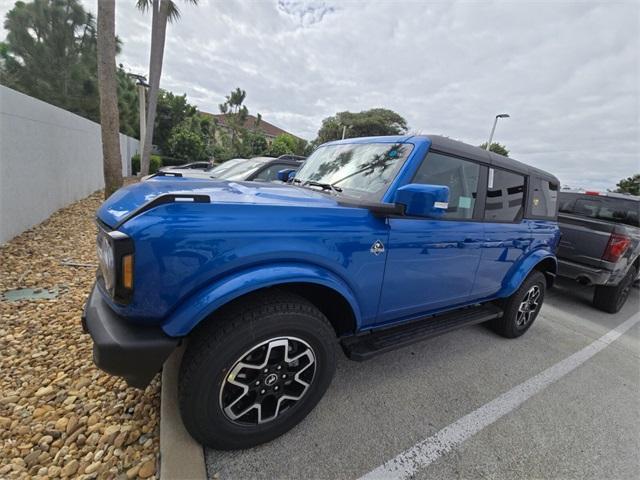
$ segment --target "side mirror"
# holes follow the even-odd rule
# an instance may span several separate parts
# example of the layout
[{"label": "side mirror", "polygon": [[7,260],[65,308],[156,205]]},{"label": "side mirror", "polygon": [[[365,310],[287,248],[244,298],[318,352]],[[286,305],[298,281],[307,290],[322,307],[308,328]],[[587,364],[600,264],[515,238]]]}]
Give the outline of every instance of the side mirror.
[{"label": "side mirror", "polygon": [[296,171],[296,169],[284,169],[277,172],[277,179],[281,181],[286,183],[290,181],[294,178]]},{"label": "side mirror", "polygon": [[405,214],[409,216],[414,216],[434,218],[440,218],[444,213],[448,207],[449,189],[447,186],[422,184],[408,184],[397,189],[394,199],[394,203],[405,206]]}]

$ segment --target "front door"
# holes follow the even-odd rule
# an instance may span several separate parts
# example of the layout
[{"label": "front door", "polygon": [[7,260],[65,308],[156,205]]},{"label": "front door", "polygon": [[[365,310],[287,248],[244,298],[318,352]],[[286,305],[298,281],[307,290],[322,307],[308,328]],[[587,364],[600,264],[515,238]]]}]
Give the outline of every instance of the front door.
[{"label": "front door", "polygon": [[471,298],[476,273],[480,259],[481,246],[484,239],[484,224],[477,220],[476,201],[480,175],[487,169],[474,162],[432,151],[428,153],[411,183],[445,185],[450,188],[448,207],[441,220],[422,218],[394,217],[389,219],[390,232],[388,244],[387,261],[377,323],[400,321],[467,302]]}]

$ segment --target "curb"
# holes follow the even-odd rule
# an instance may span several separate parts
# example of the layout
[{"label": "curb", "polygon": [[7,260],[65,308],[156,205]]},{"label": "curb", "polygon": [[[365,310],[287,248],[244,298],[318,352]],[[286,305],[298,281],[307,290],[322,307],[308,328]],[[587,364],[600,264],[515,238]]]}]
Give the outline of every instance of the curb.
[{"label": "curb", "polygon": [[207,480],[204,452],[204,448],[190,436],[183,425],[179,412],[177,393],[177,382],[180,363],[185,347],[181,346],[172,353],[163,366],[161,384],[160,433],[160,480],[184,479],[195,480]]}]

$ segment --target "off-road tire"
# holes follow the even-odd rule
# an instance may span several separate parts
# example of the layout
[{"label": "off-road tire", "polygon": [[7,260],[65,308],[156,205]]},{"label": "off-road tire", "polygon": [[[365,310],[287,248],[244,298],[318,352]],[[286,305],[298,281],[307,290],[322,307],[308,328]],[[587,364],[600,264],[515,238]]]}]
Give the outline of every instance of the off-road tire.
[{"label": "off-road tire", "polygon": [[595,287],[593,298],[593,305],[600,310],[610,313],[617,313],[623,307],[627,300],[636,275],[635,267],[631,267],[625,276],[618,285],[612,286],[607,286],[599,285]]},{"label": "off-road tire", "polygon": [[[267,442],[283,434],[299,423],[317,404],[330,384],[335,370],[335,354],[336,334],[326,317],[312,304],[300,296],[274,289],[261,292],[245,297],[224,308],[191,334],[181,364],[178,390],[180,411],[185,427],[195,440],[208,447],[224,450],[243,449]],[[266,423],[251,425],[239,425],[230,419],[221,405],[223,382],[228,382],[229,371],[242,355],[261,343],[286,336],[300,339],[309,346],[315,357],[315,371],[311,382],[298,402]]]},{"label": "off-road tire", "polygon": [[[503,308],[503,316],[492,321],[490,325],[493,330],[500,335],[507,338],[515,338],[521,336],[529,329],[537,317],[543,302],[546,289],[546,279],[543,273],[539,271],[532,271],[522,283],[520,287],[509,297],[502,301],[500,306]],[[521,324],[518,321],[522,318],[519,314],[521,306],[525,301],[528,293],[530,296],[533,291],[539,291],[539,298],[536,307],[531,311],[527,321]]]}]

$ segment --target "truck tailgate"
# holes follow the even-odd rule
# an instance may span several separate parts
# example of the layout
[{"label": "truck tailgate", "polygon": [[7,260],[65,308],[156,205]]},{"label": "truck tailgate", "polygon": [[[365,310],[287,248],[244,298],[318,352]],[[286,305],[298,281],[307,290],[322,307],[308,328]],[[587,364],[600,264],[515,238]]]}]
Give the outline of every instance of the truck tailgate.
[{"label": "truck tailgate", "polygon": [[602,262],[602,258],[608,243],[611,234],[615,228],[615,224],[585,217],[573,215],[565,213],[559,213],[558,220],[562,234],[557,253],[559,258],[560,257],[570,261],[596,267],[600,267]]}]

